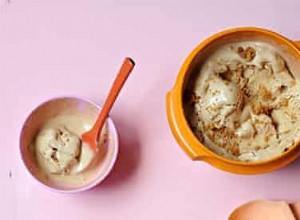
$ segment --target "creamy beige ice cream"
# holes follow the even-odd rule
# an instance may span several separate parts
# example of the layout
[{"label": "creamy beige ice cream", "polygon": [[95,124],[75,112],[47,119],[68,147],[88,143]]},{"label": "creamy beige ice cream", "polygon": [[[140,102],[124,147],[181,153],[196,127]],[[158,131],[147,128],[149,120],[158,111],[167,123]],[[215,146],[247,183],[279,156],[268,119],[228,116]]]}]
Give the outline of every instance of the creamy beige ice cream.
[{"label": "creamy beige ice cream", "polygon": [[92,125],[88,123],[88,120],[83,117],[71,115],[60,115],[48,121],[40,130],[35,139],[35,141],[32,145],[32,149],[38,164],[41,169],[48,177],[50,176],[60,182],[66,182],[70,183],[78,181],[81,178],[85,178],[85,174],[94,169],[93,166],[97,166],[101,159],[101,149],[106,139],[106,126],[102,131],[99,142],[97,151],[93,151],[88,145],[82,144],[80,137],[82,133],[90,129]]},{"label": "creamy beige ice cream", "polygon": [[37,137],[36,142],[36,150],[38,154],[39,163],[44,165],[44,166],[49,172],[59,174],[66,173],[70,173],[79,162],[79,157],[81,149],[81,142],[79,137],[71,132],[64,126],[57,128],[51,128],[42,130]]},{"label": "creamy beige ice cream", "polygon": [[217,153],[231,159],[246,161],[255,161],[264,160],[276,156],[290,148],[300,138],[300,120],[299,116],[300,108],[300,85],[290,71],[286,62],[275,48],[265,43],[259,42],[243,42],[239,43],[228,44],[218,49],[201,64],[200,70],[187,85],[188,101],[185,107],[187,117],[194,132],[203,143]]}]

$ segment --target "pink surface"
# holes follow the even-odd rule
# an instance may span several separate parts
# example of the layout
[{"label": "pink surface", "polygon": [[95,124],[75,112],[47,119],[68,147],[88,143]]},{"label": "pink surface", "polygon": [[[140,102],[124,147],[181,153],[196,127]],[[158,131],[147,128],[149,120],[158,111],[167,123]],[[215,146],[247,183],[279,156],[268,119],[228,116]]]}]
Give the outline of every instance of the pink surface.
[{"label": "pink surface", "polygon": [[[281,33],[292,39],[300,39],[300,25],[299,21],[300,1],[260,1],[217,0],[193,1],[152,1],[49,0],[0,0],[0,62],[1,86],[0,130],[1,138],[0,152],[2,156],[0,163],[0,219],[15,219],[19,220],[82,219],[136,220],[143,219],[200,219],[219,220],[224,219],[237,205],[256,198],[296,200],[300,199],[299,185],[300,179],[300,160],[285,168],[273,173],[252,177],[231,175],[217,170],[204,163],[190,161],[177,145],[171,134],[167,123],[164,104],[166,91],[172,87],[179,68],[187,54],[199,42],[211,34],[224,28],[235,26],[248,25],[266,27]],[[76,195],[62,195],[49,192],[35,184],[24,170],[18,155],[18,136],[23,121],[29,112],[40,103],[49,98],[63,94],[84,96],[101,103],[123,58],[128,55],[133,56],[137,65],[112,112],[112,117],[120,131],[120,155],[113,173],[104,183],[91,191]]]}]

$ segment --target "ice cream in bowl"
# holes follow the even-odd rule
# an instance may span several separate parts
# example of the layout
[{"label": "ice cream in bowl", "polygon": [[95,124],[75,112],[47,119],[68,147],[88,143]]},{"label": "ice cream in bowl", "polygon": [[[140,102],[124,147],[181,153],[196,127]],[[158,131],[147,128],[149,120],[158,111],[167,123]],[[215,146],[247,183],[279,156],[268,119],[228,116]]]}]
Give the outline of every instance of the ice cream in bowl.
[{"label": "ice cream in bowl", "polygon": [[21,156],[25,166],[33,178],[46,187],[54,191],[70,193],[83,191],[89,189],[98,184],[105,179],[112,169],[117,157],[118,151],[118,139],[116,129],[111,119],[108,117],[99,137],[96,149],[92,149],[87,145],[81,144],[81,134],[92,128],[101,108],[93,102],[84,99],[73,97],[62,97],[49,100],[43,103],[35,109],[31,113],[26,120],[21,132],[20,143],[20,148]]},{"label": "ice cream in bowl", "polygon": [[275,170],[291,162],[300,154],[298,144],[300,140],[300,53],[297,44],[274,32],[258,28],[237,28],[224,31],[209,38],[199,45],[187,58],[181,69],[174,87],[167,95],[167,110],[169,122],[173,133],[180,145],[192,159],[205,161],[216,167],[230,172],[242,174],[256,174]]}]

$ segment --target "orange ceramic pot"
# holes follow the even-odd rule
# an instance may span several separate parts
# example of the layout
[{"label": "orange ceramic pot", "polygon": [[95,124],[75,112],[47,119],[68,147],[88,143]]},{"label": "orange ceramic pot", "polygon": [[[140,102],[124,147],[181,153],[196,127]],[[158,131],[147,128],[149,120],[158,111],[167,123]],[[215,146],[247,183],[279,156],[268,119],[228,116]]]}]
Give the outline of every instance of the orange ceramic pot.
[{"label": "orange ceramic pot", "polygon": [[244,162],[231,160],[216,154],[199,141],[189,126],[184,113],[183,102],[183,93],[188,79],[195,66],[201,62],[209,54],[218,47],[227,43],[231,43],[243,41],[259,41],[268,43],[278,48],[283,54],[288,64],[293,63],[289,68],[298,80],[300,76],[300,42],[292,41],[281,35],[265,29],[250,27],[243,27],[225,30],[210,37],[199,44],[189,55],[186,59],[181,68],[174,86],[167,94],[166,100],[167,114],[171,130],[175,138],[180,146],[189,157],[193,160],[206,162],[219,169],[233,173],[240,174],[258,174],[272,171],[282,167],[290,163],[300,155],[300,146],[296,143],[285,152],[276,157],[267,160],[256,162]]}]

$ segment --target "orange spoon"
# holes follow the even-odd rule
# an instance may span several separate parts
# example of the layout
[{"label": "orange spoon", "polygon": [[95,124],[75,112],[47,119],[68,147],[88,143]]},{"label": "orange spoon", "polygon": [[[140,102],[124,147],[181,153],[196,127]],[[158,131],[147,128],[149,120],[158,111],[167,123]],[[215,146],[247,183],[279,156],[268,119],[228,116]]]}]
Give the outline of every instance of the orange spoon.
[{"label": "orange spoon", "polygon": [[97,144],[99,137],[100,131],[101,131],[107,117],[120,91],[132,70],[133,70],[135,64],[133,60],[132,59],[127,57],[124,61],[114,82],[111,88],[108,96],[97,119],[97,120],[91,130],[88,131],[82,134],[81,138],[83,144],[88,144],[91,148],[92,149],[96,151],[97,149]]}]

